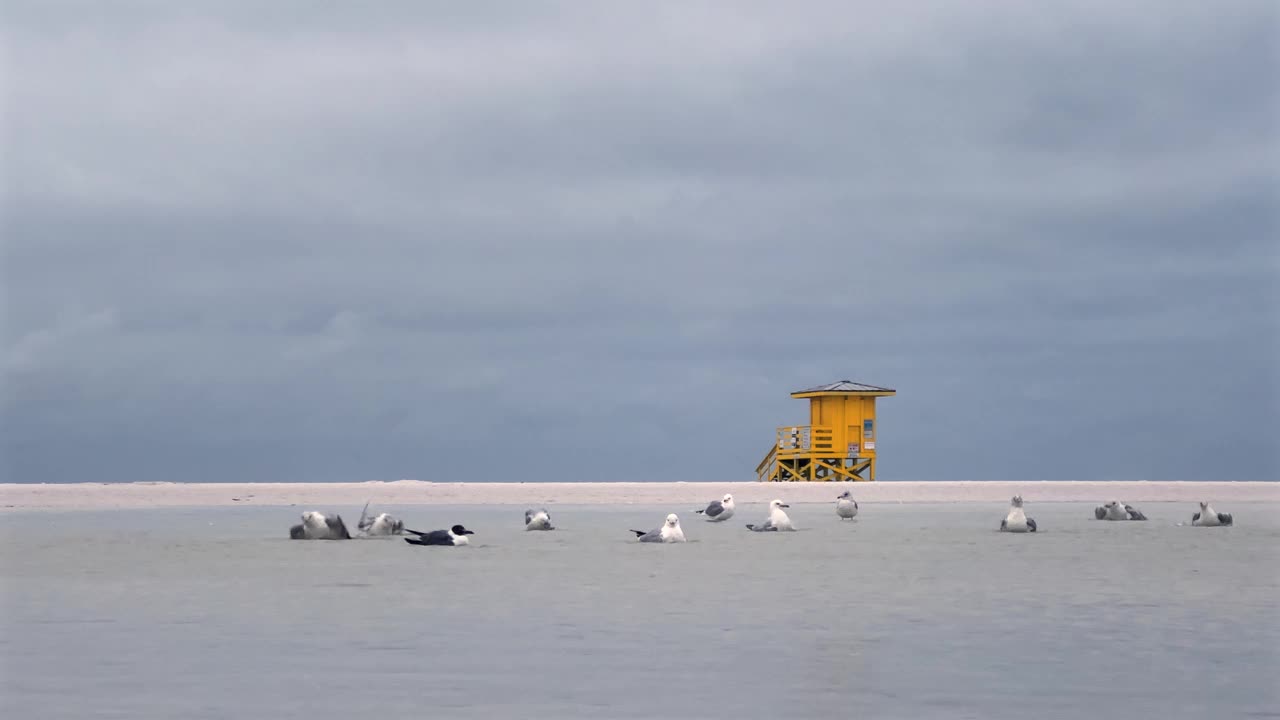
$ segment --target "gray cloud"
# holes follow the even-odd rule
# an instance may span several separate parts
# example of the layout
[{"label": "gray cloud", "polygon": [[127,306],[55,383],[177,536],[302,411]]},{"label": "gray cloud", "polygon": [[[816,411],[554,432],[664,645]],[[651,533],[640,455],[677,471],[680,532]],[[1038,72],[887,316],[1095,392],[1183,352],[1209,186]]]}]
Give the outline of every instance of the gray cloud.
[{"label": "gray cloud", "polygon": [[747,479],[777,424],[803,421],[806,408],[787,391],[844,377],[900,388],[882,407],[884,478],[1280,478],[1280,465],[1278,178],[1277,10],[1265,1],[1170,9],[1165,3],[1067,3],[1048,10],[1016,3],[914,4],[905,9],[818,2],[802,8],[726,3],[460,5],[423,3],[317,10],[307,3],[133,3],[103,11],[93,3],[9,3],[5,15],[3,326],[2,469],[8,481],[314,479]]}]

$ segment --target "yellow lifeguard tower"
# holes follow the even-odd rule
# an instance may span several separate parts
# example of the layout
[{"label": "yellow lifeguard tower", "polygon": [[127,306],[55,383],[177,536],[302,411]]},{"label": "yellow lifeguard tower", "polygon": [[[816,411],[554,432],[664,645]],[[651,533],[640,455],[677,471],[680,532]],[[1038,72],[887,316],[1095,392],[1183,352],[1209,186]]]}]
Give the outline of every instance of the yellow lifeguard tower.
[{"label": "yellow lifeguard tower", "polygon": [[763,481],[875,481],[876,441],[875,398],[896,395],[896,390],[843,380],[831,384],[793,392],[792,397],[810,400],[810,425],[778,426],[774,444],[757,468],[758,480]]}]

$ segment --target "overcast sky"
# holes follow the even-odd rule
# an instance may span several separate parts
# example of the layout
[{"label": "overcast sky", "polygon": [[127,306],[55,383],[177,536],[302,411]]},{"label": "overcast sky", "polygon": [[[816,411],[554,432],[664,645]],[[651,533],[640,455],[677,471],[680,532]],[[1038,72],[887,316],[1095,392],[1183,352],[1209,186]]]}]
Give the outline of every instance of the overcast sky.
[{"label": "overcast sky", "polygon": [[900,394],[880,401],[880,479],[1280,479],[1280,73],[1280,15],[1274,2],[612,3],[5,2],[3,6],[3,201],[0,479],[9,481],[748,480],[779,424],[807,422],[807,404],[788,392],[842,378],[896,388]]}]

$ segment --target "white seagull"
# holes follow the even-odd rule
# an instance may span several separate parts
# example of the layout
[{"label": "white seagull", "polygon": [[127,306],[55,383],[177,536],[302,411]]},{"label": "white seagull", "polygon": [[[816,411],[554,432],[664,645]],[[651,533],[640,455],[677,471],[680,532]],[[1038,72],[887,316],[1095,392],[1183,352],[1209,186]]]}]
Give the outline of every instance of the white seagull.
[{"label": "white seagull", "polygon": [[696,510],[695,513],[705,515],[707,521],[712,522],[720,522],[730,519],[733,515],[735,511],[735,503],[732,494],[725,494],[721,500],[713,501],[708,504],[705,509]]},{"label": "white seagull", "polygon": [[676,514],[669,514],[661,527],[645,532],[646,531],[630,530],[636,534],[639,542],[644,543],[680,543],[687,542]]},{"label": "white seagull", "polygon": [[343,521],[339,515],[329,515],[314,511],[306,511],[301,514],[302,523],[290,527],[290,538],[297,540],[345,540],[351,537]]},{"label": "white seagull", "polygon": [[1124,520],[1128,520],[1143,521],[1147,520],[1146,516],[1134,507],[1123,503],[1117,500],[1113,500],[1103,505],[1095,508],[1095,518],[1099,520],[1117,521]]},{"label": "white seagull", "polygon": [[838,497],[835,508],[837,516],[842,519],[853,519],[858,513],[859,508],[850,491],[847,490]]},{"label": "white seagull", "polygon": [[1233,523],[1233,519],[1230,513],[1219,513],[1213,510],[1207,502],[1200,502],[1200,511],[1194,514],[1192,518],[1192,525],[1203,527],[1231,526]]},{"label": "white seagull", "polygon": [[782,509],[790,507],[779,499],[775,499],[770,502],[768,517],[763,524],[746,524],[747,529],[757,532],[776,531],[794,531],[795,529],[789,517]]},{"label": "white seagull", "polygon": [[526,530],[531,531],[547,531],[556,529],[551,524],[549,513],[544,507],[538,510],[529,509],[525,511],[525,516]]},{"label": "white seagull", "polygon": [[1019,494],[1011,498],[1011,507],[1005,519],[1001,521],[1000,531],[1017,533],[1036,532],[1037,526],[1034,519],[1027,517],[1023,509],[1023,499]]},{"label": "white seagull", "polygon": [[368,536],[385,536],[402,534],[404,527],[403,521],[387,513],[380,513],[371,517],[367,513],[369,503],[367,502],[362,511],[358,525],[358,529],[362,531]]}]

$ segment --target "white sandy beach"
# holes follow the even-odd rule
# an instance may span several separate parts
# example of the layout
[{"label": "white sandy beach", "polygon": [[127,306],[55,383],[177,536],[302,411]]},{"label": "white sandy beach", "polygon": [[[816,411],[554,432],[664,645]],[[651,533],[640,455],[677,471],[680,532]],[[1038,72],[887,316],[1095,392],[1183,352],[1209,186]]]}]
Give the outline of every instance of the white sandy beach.
[{"label": "white sandy beach", "polygon": [[1015,493],[1035,502],[1103,502],[1113,498],[1129,502],[1280,502],[1280,482],[1165,482],[1161,481],[1021,482],[999,481],[835,483],[683,482],[619,483],[437,483],[413,480],[342,483],[141,483],[0,484],[0,509],[7,511],[40,510],[90,510],[194,506],[294,505],[351,506],[370,501],[386,505],[676,504],[693,507],[730,492],[743,503],[764,503],[776,496],[793,503],[830,503],[836,494],[850,488],[860,503],[925,503],[1004,502]]}]

